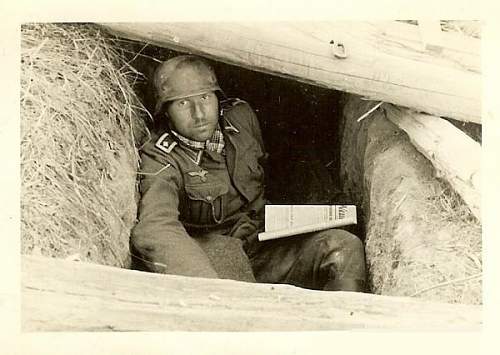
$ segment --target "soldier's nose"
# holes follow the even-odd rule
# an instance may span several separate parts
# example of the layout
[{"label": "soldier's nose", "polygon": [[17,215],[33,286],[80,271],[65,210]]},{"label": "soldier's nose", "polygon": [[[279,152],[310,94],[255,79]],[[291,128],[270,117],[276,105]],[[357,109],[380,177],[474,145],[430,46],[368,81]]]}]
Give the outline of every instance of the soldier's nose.
[{"label": "soldier's nose", "polygon": [[195,120],[199,121],[203,119],[204,117],[204,113],[200,104],[196,103],[198,104],[193,105],[192,115]]}]

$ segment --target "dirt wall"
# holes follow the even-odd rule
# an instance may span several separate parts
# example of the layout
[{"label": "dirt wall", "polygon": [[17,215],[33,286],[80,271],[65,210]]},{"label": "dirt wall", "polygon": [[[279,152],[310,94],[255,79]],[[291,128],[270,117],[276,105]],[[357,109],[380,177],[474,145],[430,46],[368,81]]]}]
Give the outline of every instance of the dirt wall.
[{"label": "dirt wall", "polygon": [[413,296],[431,300],[455,303],[481,303],[481,227],[470,215],[462,202],[450,189],[447,184],[436,179],[432,164],[413,147],[406,135],[384,117],[383,106],[358,124],[357,119],[377,103],[346,94],[344,101],[343,137],[341,158],[342,176],[345,185],[362,209],[366,219],[366,255],[369,272],[369,282],[373,293],[398,296]]}]

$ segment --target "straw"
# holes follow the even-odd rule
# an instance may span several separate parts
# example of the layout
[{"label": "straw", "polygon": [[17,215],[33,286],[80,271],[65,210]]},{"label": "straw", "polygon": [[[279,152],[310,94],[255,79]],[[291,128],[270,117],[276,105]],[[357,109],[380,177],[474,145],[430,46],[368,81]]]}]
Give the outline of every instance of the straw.
[{"label": "straw", "polygon": [[22,252],[57,257],[78,256],[79,260],[124,267],[129,263],[129,235],[136,216],[136,173],[139,159],[136,147],[146,135],[144,120],[146,111],[134,93],[131,84],[140,79],[140,75],[123,60],[118,45],[92,24],[27,24],[22,26],[21,63],[21,221]]}]

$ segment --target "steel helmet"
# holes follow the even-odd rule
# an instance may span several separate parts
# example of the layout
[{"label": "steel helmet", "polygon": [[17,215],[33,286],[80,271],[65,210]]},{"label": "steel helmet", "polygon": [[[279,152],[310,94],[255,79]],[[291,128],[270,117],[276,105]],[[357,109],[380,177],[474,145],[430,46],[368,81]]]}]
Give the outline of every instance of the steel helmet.
[{"label": "steel helmet", "polygon": [[159,114],[164,103],[170,101],[197,95],[210,91],[221,90],[218,84],[214,71],[204,59],[191,55],[183,55],[175,57],[164,62],[159,66],[155,72],[153,79],[156,97],[155,114]]}]

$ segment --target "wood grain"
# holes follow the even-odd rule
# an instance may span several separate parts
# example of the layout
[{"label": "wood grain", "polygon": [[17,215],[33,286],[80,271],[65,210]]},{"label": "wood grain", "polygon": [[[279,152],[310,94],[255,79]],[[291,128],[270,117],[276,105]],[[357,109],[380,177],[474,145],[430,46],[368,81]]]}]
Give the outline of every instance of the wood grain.
[{"label": "wood grain", "polygon": [[172,330],[195,331],[276,331],[357,329],[403,329],[422,330],[479,329],[481,322],[481,307],[476,306],[428,303],[409,298],[391,297],[349,292],[328,292],[307,290],[287,285],[255,284],[228,280],[203,279],[147,273],[92,264],[31,256],[22,256],[22,327],[24,331],[159,331]]},{"label": "wood grain", "polygon": [[[291,23],[287,22],[271,23],[112,23],[100,24],[112,33],[119,36],[177,50],[201,55],[215,60],[320,86],[356,94],[375,100],[387,102],[432,114],[464,121],[481,123],[481,86],[479,41],[462,36],[443,33],[443,49],[441,54],[423,49],[417,26],[387,22],[309,22]],[[343,43],[349,56],[345,59],[336,59],[332,52],[331,40]]]}]

